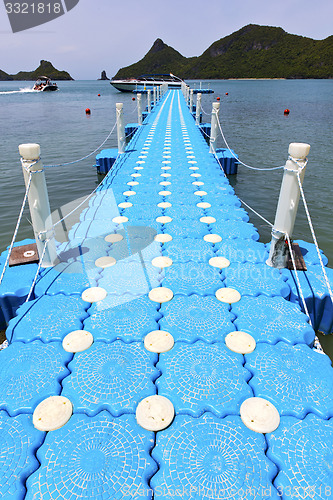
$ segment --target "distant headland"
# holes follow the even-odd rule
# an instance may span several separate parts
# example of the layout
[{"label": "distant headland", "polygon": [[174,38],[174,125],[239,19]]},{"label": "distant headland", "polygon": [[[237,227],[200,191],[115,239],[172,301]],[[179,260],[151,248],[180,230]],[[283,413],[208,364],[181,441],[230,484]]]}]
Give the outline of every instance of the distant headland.
[{"label": "distant headland", "polygon": [[114,78],[134,77],[144,74],[167,74],[172,73],[184,79],[302,79],[311,78],[326,79],[333,78],[333,35],[323,40],[317,40],[287,33],[282,28],[250,24],[237,31],[213,43],[202,55],[193,57],[187,58],[158,38],[145,56],[139,61],[118,71]]},{"label": "distant headland", "polygon": [[56,70],[50,61],[41,60],[39,67],[32,71],[21,71],[16,74],[12,75],[0,70],[0,81],[13,81],[20,80],[28,81],[30,80],[35,81],[39,77],[44,75],[54,80],[74,80],[68,72],[64,71]]}]

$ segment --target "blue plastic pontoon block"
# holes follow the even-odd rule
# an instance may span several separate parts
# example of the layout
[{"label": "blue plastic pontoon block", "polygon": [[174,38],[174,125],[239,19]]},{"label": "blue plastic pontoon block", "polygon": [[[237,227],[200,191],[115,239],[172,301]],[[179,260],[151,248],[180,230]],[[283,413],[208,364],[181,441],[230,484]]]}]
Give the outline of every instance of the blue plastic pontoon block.
[{"label": "blue plastic pontoon block", "polygon": [[86,262],[82,259],[80,259],[70,263],[62,262],[51,268],[46,269],[38,280],[35,287],[35,295],[40,296],[44,294],[51,295],[61,294],[70,295],[81,295],[84,290],[88,288],[97,286],[97,282],[101,269],[96,267],[92,262]]},{"label": "blue plastic pontoon block", "polygon": [[216,253],[217,256],[222,256],[230,260],[230,262],[241,262],[264,263],[268,257],[268,253],[267,249],[263,243],[252,241],[254,240],[246,240],[239,238],[234,239],[229,239],[221,242],[218,249]]},{"label": "blue plastic pontoon block", "polygon": [[19,415],[15,417],[9,417],[5,411],[0,411],[1,458],[0,463],[0,479],[1,489],[0,496],[5,500],[23,500],[26,494],[25,483],[26,478],[36,470],[39,464],[35,456],[35,451],[42,443],[44,439],[45,433],[35,429],[32,423],[32,417],[29,415]]},{"label": "blue plastic pontoon block", "polygon": [[259,241],[259,235],[257,229],[251,223],[247,223],[242,221],[229,221],[221,222],[217,221],[216,223],[210,225],[212,234],[213,233],[219,234],[223,240],[228,239],[242,238],[243,239],[251,239],[255,241]]},{"label": "blue plastic pontoon block", "polygon": [[134,415],[126,415],[116,418],[112,417],[108,412],[104,411],[93,417],[89,417],[85,415],[73,415],[68,423],[63,427],[48,434],[43,445],[37,452],[37,456],[41,464],[40,468],[28,479],[26,500],[41,498],[48,500],[90,499],[101,500],[111,499],[116,500],[129,500],[135,498],[139,500],[146,500],[151,498],[151,491],[148,485],[149,478],[155,473],[157,466],[150,456],[150,452],[154,444],[154,433],[146,431],[137,424]]},{"label": "blue plastic pontoon block", "polygon": [[210,266],[208,263],[190,262],[185,263],[175,263],[171,266],[164,269],[165,275],[164,279],[162,281],[162,286],[169,288],[173,291],[174,294],[190,295],[194,293],[200,295],[214,295],[217,290],[223,286],[223,277],[218,268]]},{"label": "blue plastic pontoon block", "polygon": [[109,296],[100,304],[93,304],[89,311],[89,316],[84,322],[84,329],[92,333],[95,341],[101,340],[109,342],[119,339],[129,342],[142,340],[149,332],[158,329],[158,319],[162,317],[157,311],[158,305],[147,298],[147,296],[137,297],[130,295],[125,295],[121,297],[122,302],[117,301],[118,297],[114,296]]},{"label": "blue plastic pontoon block", "polygon": [[15,341],[30,342],[34,340],[39,339],[44,342],[57,341],[62,341],[66,334],[74,330],[82,329],[82,322],[88,315],[86,311],[90,305],[79,297],[67,296],[60,294],[55,296],[43,296],[31,302],[25,303],[18,311],[18,316],[12,319],[9,324],[6,335],[9,341]]},{"label": "blue plastic pontoon block", "polygon": [[114,148],[110,149],[103,149],[96,157],[96,163],[97,171],[100,173],[105,174],[109,172],[112,168],[112,167],[115,162],[118,155],[118,149]]},{"label": "blue plastic pontoon block", "polygon": [[169,234],[174,238],[193,238],[202,239],[205,235],[209,233],[209,231],[206,224],[201,223],[195,220],[188,221],[182,220],[174,220],[166,225],[165,232]]},{"label": "blue plastic pontoon block", "polygon": [[237,289],[241,295],[247,295],[256,296],[260,295],[273,296],[281,296],[286,299],[289,298],[290,292],[290,287],[286,282],[286,278],[283,277],[278,269],[271,267],[264,263],[259,263],[255,264],[247,262],[245,263],[233,263],[228,267],[224,269],[225,279],[225,286]]},{"label": "blue plastic pontoon block", "polygon": [[162,304],[160,312],[163,316],[159,323],[161,329],[170,332],[176,340],[192,343],[199,339],[211,342],[215,342],[222,341],[227,334],[235,329],[232,323],[235,316],[229,312],[229,305],[220,302],[213,296],[202,297],[194,294],[190,296],[176,296],[169,302]]},{"label": "blue plastic pontoon block", "polygon": [[93,238],[104,236],[118,229],[120,225],[113,222],[110,220],[95,220],[93,221],[84,221],[74,225],[68,234],[69,241],[74,238],[78,239]]},{"label": "blue plastic pontoon block", "polygon": [[309,413],[303,421],[292,417],[282,417],[278,429],[272,433],[266,435],[268,443],[267,456],[276,463],[279,468],[279,473],[273,482],[279,493],[279,497],[288,499],[296,498],[312,498],[318,500],[332,499],[333,431],[333,419],[325,420]]},{"label": "blue plastic pontoon block", "polygon": [[82,266],[87,262],[93,262],[100,257],[107,255],[112,247],[111,243],[107,243],[104,239],[104,237],[100,237],[98,238],[88,238],[84,240],[78,239],[80,240],[73,239],[69,242],[62,244],[58,250],[58,258],[60,262],[65,263],[71,263],[77,261],[82,262]]},{"label": "blue plastic pontoon block", "polygon": [[178,219],[185,220],[190,219],[195,220],[199,222],[200,217],[204,216],[205,214],[202,208],[197,207],[196,205],[182,204],[173,204],[171,208],[166,208],[164,211],[165,215],[172,217],[175,220],[180,220]]},{"label": "blue plastic pontoon block", "polygon": [[[303,294],[314,329],[319,330],[326,334],[332,333],[333,329],[333,305],[325,279],[322,270],[321,266],[315,265],[310,265],[307,271],[298,271],[297,273]],[[282,271],[283,276],[287,278],[287,282],[291,289],[290,301],[299,305],[304,313],[302,298],[295,275],[295,272],[284,268]],[[333,270],[326,267],[326,273],[329,282],[333,285]]]},{"label": "blue plastic pontoon block", "polygon": [[232,352],[223,343],[209,344],[199,341],[191,345],[177,342],[171,351],[160,355],[157,367],[163,374],[157,381],[158,393],[169,398],[173,403],[177,413],[186,413],[196,417],[209,410],[220,417],[232,414],[238,414],[241,403],[246,399],[253,396],[253,392],[247,382],[252,375],[243,367],[243,356]]},{"label": "blue plastic pontoon block", "polygon": [[148,238],[133,238],[129,243],[132,256],[136,260],[142,260],[146,262],[151,262],[153,259],[162,255],[161,243],[154,241],[151,242]]},{"label": "blue plastic pontoon block", "polygon": [[73,355],[65,352],[60,343],[44,344],[39,341],[29,343],[15,342],[0,352],[0,408],[6,410],[10,415],[14,415],[19,412],[32,413],[41,400],[53,395],[59,395],[61,391],[61,381],[69,372],[66,367]]},{"label": "blue plastic pontoon block", "polygon": [[102,278],[99,281],[99,286],[105,289],[109,294],[124,295],[122,294],[141,295],[145,295],[153,288],[160,286],[162,276],[160,268],[155,267],[149,262],[144,262],[138,257],[117,262],[114,266],[104,269]]},{"label": "blue plastic pontoon block", "polygon": [[95,414],[103,409],[108,410],[113,416],[118,416],[124,413],[135,413],[136,407],[141,400],[150,395],[156,394],[156,388],[153,382],[160,373],[154,366],[158,358],[157,354],[150,353],[143,347],[142,342],[127,344],[119,340],[111,343],[95,342],[87,351],[77,354],[74,359],[69,365],[72,374],[63,381],[63,390],[62,395],[68,397],[73,404],[75,412],[83,412],[89,415]]},{"label": "blue plastic pontoon block", "polygon": [[228,205],[226,206],[218,206],[207,209],[207,213],[211,216],[216,218],[217,222],[234,221],[240,221],[247,222],[249,221],[249,217],[246,211],[242,208],[238,208],[233,206]]},{"label": "blue plastic pontoon block", "polygon": [[218,208],[218,209],[222,208],[237,207],[241,207],[241,203],[237,196],[233,194],[214,195],[210,192],[209,195],[205,197],[208,199],[204,200],[212,204],[212,208]]},{"label": "blue plastic pontoon block", "polygon": [[266,457],[265,452],[267,446],[263,435],[252,431],[246,428],[238,416],[229,416],[221,420],[208,412],[199,418],[195,418],[185,415],[176,416],[174,421],[169,428],[157,434],[156,445],[153,450],[152,455],[159,465],[159,470],[151,481],[155,499],[174,500],[175,492],[179,492],[179,497],[188,500],[226,499],[235,500],[248,499],[265,500],[272,499],[277,500],[278,496],[272,482],[277,472],[276,466]]},{"label": "blue plastic pontoon block", "polygon": [[300,344],[292,346],[281,342],[273,346],[267,344],[259,343],[253,353],[246,355],[246,366],[254,375],[250,382],[256,396],[268,399],[276,406],[280,414],[292,416],[302,419],[308,413],[316,413],[323,418],[329,418],[333,416],[333,370],[330,359],[326,355],[316,352],[304,344]]},{"label": "blue plastic pontoon block", "polygon": [[170,257],[174,262],[208,262],[209,259],[215,256],[212,244],[205,241],[193,238],[176,238],[171,241],[163,245],[162,250],[163,255]]},{"label": "blue plastic pontoon block", "polygon": [[306,317],[297,306],[287,301],[281,297],[267,297],[263,296],[253,297],[245,296],[237,303],[232,304],[232,311],[236,316],[235,324],[238,330],[245,331],[253,336],[256,341],[265,342],[273,344],[282,341],[292,344],[303,343],[312,345],[315,336],[315,332],[309,324]]}]

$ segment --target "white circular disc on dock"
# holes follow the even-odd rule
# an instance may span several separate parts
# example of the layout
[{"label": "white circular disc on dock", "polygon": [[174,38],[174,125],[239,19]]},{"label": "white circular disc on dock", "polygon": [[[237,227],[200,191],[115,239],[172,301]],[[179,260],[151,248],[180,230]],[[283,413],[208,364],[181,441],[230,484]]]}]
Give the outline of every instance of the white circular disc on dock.
[{"label": "white circular disc on dock", "polygon": [[171,161],[169,160],[163,160],[162,163],[166,165],[171,163]]},{"label": "white circular disc on dock", "polygon": [[168,196],[172,194],[170,191],[160,191],[158,194],[162,196]]},{"label": "white circular disc on dock", "polygon": [[137,170],[141,170],[144,168],[141,166],[135,166],[134,169]]},{"label": "white circular disc on dock", "polygon": [[160,216],[156,218],[156,222],[163,224],[170,223],[173,219],[171,217],[167,216]]},{"label": "white circular disc on dock", "polygon": [[166,173],[162,172],[164,173],[160,174],[160,176],[165,177],[171,177],[171,174],[170,173]]},{"label": "white circular disc on dock", "polygon": [[100,287],[92,287],[87,289],[82,293],[81,297],[84,301],[92,303],[97,302],[106,298],[107,294],[107,292],[104,288]]},{"label": "white circular disc on dock", "polygon": [[66,335],[62,342],[63,349],[68,352],[76,353],[77,352],[81,352],[87,349],[92,345],[93,341],[93,336],[90,332],[83,330],[75,330]]},{"label": "white circular disc on dock", "polygon": [[140,165],[145,163],[145,161],[140,160],[135,163]]},{"label": "white circular disc on dock", "polygon": [[195,156],[191,155],[188,155],[187,158],[190,159],[195,159]]},{"label": "white circular disc on dock", "polygon": [[139,185],[139,182],[135,181],[130,181],[126,183],[128,184],[126,185],[132,186]]},{"label": "white circular disc on dock", "polygon": [[169,288],[163,287],[158,287],[151,290],[148,295],[150,300],[154,301],[155,302],[162,303],[170,301],[173,297],[173,292]]},{"label": "white circular disc on dock", "polygon": [[138,405],[136,411],[136,419],[138,424],[146,430],[155,432],[164,429],[170,425],[174,417],[174,407],[170,400],[163,396],[153,395],[142,400]]},{"label": "white circular disc on dock", "polygon": [[190,176],[193,177],[197,178],[201,177],[201,174],[197,173],[191,173]]},{"label": "white circular disc on dock", "polygon": [[215,267],[221,269],[228,267],[229,267],[230,263],[230,262],[227,258],[223,257],[213,257],[209,259],[209,265],[212,265],[210,266]]},{"label": "white circular disc on dock", "polygon": [[211,206],[211,204],[207,202],[200,202],[196,204],[197,207],[202,208],[204,209],[212,207]]},{"label": "white circular disc on dock", "polygon": [[225,287],[227,288],[222,288],[218,289],[215,293],[216,298],[220,301],[223,302],[230,304],[238,302],[241,298],[241,297],[240,293],[236,290],[231,288]]},{"label": "white circular disc on dock", "polygon": [[161,169],[164,170],[169,170],[172,168],[169,166],[162,166]]},{"label": "white circular disc on dock", "polygon": [[199,167],[195,166],[192,166],[188,168],[191,170],[199,170]]},{"label": "white circular disc on dock", "polygon": [[200,186],[204,185],[204,182],[200,181],[196,181],[192,182],[192,185],[196,186]]},{"label": "white circular disc on dock", "polygon": [[124,208],[123,209],[132,207],[134,205],[130,202],[122,202],[118,204],[119,209],[120,208]]},{"label": "white circular disc on dock", "polygon": [[171,182],[170,181],[162,181],[158,184],[163,186],[167,186],[171,185]]},{"label": "white circular disc on dock", "polygon": [[258,397],[254,397],[248,399],[243,402],[240,408],[240,415],[242,420],[246,427],[258,433],[270,433],[277,429],[280,423],[280,416],[275,406],[265,399]]},{"label": "white circular disc on dock", "polygon": [[142,175],[139,173],[134,172],[134,173],[131,174],[131,176],[137,178],[137,177],[141,177]]},{"label": "white circular disc on dock", "polygon": [[126,191],[122,193],[124,194],[122,195],[127,196],[133,196],[137,193],[134,191]]},{"label": "white circular disc on dock", "polygon": [[222,241],[222,237],[216,234],[206,234],[203,239],[207,242],[212,243],[214,244]]},{"label": "white circular disc on dock", "polygon": [[123,240],[123,235],[119,234],[117,234],[113,233],[108,235],[104,238],[106,242],[113,243],[119,242]]},{"label": "white circular disc on dock", "polygon": [[155,241],[162,243],[170,242],[173,239],[171,235],[164,233],[159,233],[161,234],[157,234],[154,238]]},{"label": "white circular disc on dock", "polygon": [[173,263],[172,259],[168,257],[164,256],[159,256],[161,257],[157,257],[152,260],[152,265],[156,267],[163,268],[171,266]]},{"label": "white circular disc on dock", "polygon": [[204,216],[200,218],[200,222],[207,224],[215,223],[216,221],[217,220],[213,217],[209,216]]},{"label": "white circular disc on dock", "polygon": [[114,257],[108,256],[104,256],[99,258],[95,261],[95,266],[97,267],[106,268],[110,267],[116,264],[116,260]]},{"label": "white circular disc on dock", "polygon": [[125,216],[117,216],[112,219],[112,222],[114,222],[118,224],[122,224],[123,223],[128,222],[129,219]]},{"label": "white circular disc on dock", "polygon": [[253,352],[256,347],[256,342],[254,338],[246,332],[240,331],[235,331],[228,334],[225,338],[225,342],[227,346],[231,351],[242,354],[247,354]]},{"label": "white circular disc on dock", "polygon": [[165,159],[169,159],[172,157],[169,155],[163,155],[163,158]]},{"label": "white circular disc on dock", "polygon": [[161,202],[156,205],[160,208],[166,209],[164,208],[169,208],[173,205],[169,202]]},{"label": "white circular disc on dock", "polygon": [[207,192],[205,191],[199,190],[201,191],[195,191],[194,194],[198,196],[203,196],[207,195]]},{"label": "white circular disc on dock", "polygon": [[142,159],[144,159],[148,157],[145,155],[141,155],[137,158]]},{"label": "white circular disc on dock", "polygon": [[172,335],[168,332],[161,330],[155,330],[146,335],[144,342],[144,346],[148,351],[158,353],[163,353],[169,351],[173,348],[174,344],[174,339]]},{"label": "white circular disc on dock", "polygon": [[195,160],[189,160],[188,163],[190,164],[194,164],[192,165],[197,164],[197,161]]},{"label": "white circular disc on dock", "polygon": [[33,414],[33,424],[36,429],[43,431],[52,431],[63,427],[71,417],[73,410],[72,404],[68,398],[61,396],[52,396],[39,403]]}]

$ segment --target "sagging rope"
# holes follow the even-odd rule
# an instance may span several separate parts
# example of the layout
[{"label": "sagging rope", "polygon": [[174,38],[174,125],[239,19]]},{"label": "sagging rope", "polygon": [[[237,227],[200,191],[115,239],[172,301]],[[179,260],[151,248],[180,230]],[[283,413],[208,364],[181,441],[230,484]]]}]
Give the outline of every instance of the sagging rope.
[{"label": "sagging rope", "polygon": [[[113,126],[111,130],[106,138],[95,150],[83,157],[79,159],[64,163],[60,164],[52,165],[45,165],[44,168],[52,168],[65,166],[74,164],[82,161],[88,158],[97,152],[108,140],[111,136],[117,124],[117,120]],[[117,112],[118,114],[118,109]]]},{"label": "sagging rope", "polygon": [[274,167],[260,168],[251,166],[241,161],[234,153],[229,146],[223,132],[219,119],[218,112],[217,110],[213,110],[212,113],[215,113],[220,132],[224,142],[227,148],[232,155],[237,161],[240,164],[250,169],[260,171],[269,171],[281,169],[284,169],[284,165],[282,166]]}]

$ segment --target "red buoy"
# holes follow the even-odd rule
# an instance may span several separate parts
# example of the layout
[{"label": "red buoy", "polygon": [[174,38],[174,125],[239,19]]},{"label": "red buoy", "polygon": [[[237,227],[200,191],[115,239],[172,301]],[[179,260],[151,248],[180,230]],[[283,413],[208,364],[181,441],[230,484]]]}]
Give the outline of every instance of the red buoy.
[{"label": "red buoy", "polygon": [[284,115],[289,115],[290,111],[287,107],[284,111]]},{"label": "red buoy", "polygon": [[91,110],[88,108],[87,107],[85,111],[87,115],[90,115],[91,114]]},{"label": "red buoy", "polygon": [[217,97],[216,100],[219,101],[220,101],[220,97]]},{"label": "red buoy", "polygon": [[98,94],[98,96],[101,96],[101,94]]},{"label": "red buoy", "polygon": [[132,101],[135,101],[135,97],[132,97]]},{"label": "red buoy", "polygon": [[228,93],[228,92],[226,92],[225,94],[227,97]]}]

